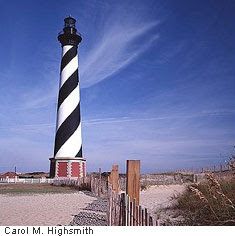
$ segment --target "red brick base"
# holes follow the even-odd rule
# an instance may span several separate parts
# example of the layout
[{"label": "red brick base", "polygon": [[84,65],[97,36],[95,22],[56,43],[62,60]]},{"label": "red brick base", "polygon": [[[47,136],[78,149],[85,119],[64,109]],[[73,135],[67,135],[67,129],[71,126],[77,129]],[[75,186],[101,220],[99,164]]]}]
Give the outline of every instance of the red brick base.
[{"label": "red brick base", "polygon": [[68,173],[68,163],[66,162],[60,162],[60,161],[56,164],[58,165],[57,169],[58,167],[57,173],[58,177],[67,177]]},{"label": "red brick base", "polygon": [[50,158],[51,164],[50,170],[50,174],[51,178],[55,177],[56,178],[72,178],[85,177],[86,175],[86,159],[84,158]]},{"label": "red brick base", "polygon": [[71,177],[76,177],[80,176],[80,163],[78,162],[73,162],[71,168]]}]

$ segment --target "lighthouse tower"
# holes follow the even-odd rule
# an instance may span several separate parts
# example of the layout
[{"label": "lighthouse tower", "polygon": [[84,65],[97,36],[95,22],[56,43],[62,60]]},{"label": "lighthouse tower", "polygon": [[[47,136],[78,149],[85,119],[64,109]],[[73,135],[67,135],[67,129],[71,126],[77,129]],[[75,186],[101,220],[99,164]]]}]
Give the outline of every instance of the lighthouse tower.
[{"label": "lighthouse tower", "polygon": [[75,26],[76,20],[70,16],[64,19],[64,26],[63,31],[59,34],[58,39],[62,47],[62,55],[60,71],[60,80],[57,111],[57,119],[54,152],[54,157],[50,159],[50,177],[63,178],[73,178],[84,177],[86,174],[86,160],[82,156],[81,120],[80,111],[80,92],[78,66],[78,45],[82,39]]}]

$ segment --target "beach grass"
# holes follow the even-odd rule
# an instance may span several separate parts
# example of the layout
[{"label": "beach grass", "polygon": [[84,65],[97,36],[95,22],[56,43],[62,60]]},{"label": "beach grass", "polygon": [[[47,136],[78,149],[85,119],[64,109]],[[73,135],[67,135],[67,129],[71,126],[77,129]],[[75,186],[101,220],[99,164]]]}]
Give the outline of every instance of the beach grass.
[{"label": "beach grass", "polygon": [[183,225],[191,225],[195,226],[200,225],[200,226],[209,225],[235,225],[235,179],[225,180],[218,180],[211,174],[207,174],[208,180],[204,182],[197,184],[189,185],[184,193],[177,197],[176,198],[177,202],[173,208],[179,210],[180,214],[185,218]]}]

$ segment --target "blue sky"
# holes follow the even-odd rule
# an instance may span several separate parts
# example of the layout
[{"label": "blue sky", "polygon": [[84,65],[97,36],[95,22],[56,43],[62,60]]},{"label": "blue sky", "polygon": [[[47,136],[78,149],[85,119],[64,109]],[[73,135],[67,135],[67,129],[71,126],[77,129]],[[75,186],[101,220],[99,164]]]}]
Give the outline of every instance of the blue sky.
[{"label": "blue sky", "polygon": [[215,0],[170,0],[121,1],[73,0],[39,0],[35,1],[25,0],[0,1],[0,27],[1,31],[0,46],[0,172],[11,170],[16,166],[18,171],[49,171],[49,159],[53,154],[56,117],[56,107],[59,82],[59,74],[61,47],[57,39],[57,33],[63,29],[63,19],[70,14],[77,19],[77,28],[81,32],[83,40],[79,47],[79,68],[81,87],[81,100],[83,153],[87,160],[88,171],[95,171],[100,167],[108,172],[113,164],[119,164],[121,171],[125,171],[125,159],[141,159],[141,169],[143,173],[213,165],[223,162],[233,150],[234,143],[234,120],[235,116],[234,97],[234,62],[232,56],[234,52],[234,18],[235,2]]}]

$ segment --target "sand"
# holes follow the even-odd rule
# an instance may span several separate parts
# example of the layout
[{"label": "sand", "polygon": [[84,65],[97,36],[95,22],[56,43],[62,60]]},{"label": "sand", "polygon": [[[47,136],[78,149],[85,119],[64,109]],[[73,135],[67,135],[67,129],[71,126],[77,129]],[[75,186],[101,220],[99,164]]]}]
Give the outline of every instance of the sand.
[{"label": "sand", "polygon": [[[74,193],[44,194],[31,195],[0,195],[0,225],[11,226],[22,226],[26,225],[31,226],[39,225],[37,226],[49,225],[53,226],[60,225],[68,225],[73,219],[75,215],[79,215],[89,204],[98,199],[97,198],[89,196],[82,192],[78,192]],[[181,192],[185,189],[185,185],[170,185],[168,186],[152,186],[145,191],[141,191],[140,198],[140,203],[142,206],[147,208],[155,220],[159,217],[163,220],[168,218],[172,218],[172,212],[164,209],[174,204],[170,197]]]},{"label": "sand", "polygon": [[77,214],[90,203],[96,199],[96,198],[86,195],[82,191],[77,193],[48,194],[28,195],[14,195],[0,195],[0,225],[9,226],[26,226],[24,225],[33,226],[37,225],[40,226],[47,225],[51,226],[62,225],[67,225],[73,220],[73,216]]},{"label": "sand", "polygon": [[152,186],[146,190],[145,191],[141,191],[140,196],[140,204],[148,209],[150,214],[154,217],[154,220],[157,220],[159,218],[163,221],[169,220],[173,221],[176,220],[180,220],[179,216],[178,218],[173,219],[176,212],[169,210],[165,209],[170,207],[174,204],[175,200],[172,200],[172,196],[177,195],[181,193],[185,190],[186,186],[187,185],[169,185],[167,186],[161,185],[159,186]]}]

